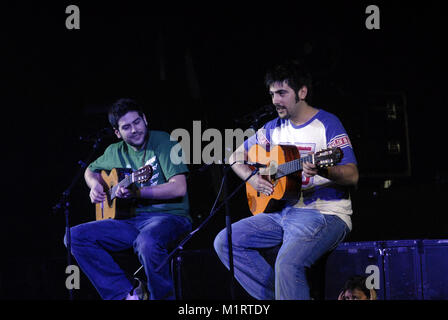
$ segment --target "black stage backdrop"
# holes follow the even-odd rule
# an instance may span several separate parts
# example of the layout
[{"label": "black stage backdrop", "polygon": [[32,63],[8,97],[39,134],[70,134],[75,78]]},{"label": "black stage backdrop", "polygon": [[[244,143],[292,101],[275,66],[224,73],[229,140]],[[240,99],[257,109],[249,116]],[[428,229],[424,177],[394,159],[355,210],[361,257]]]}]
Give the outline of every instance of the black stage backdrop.
[{"label": "black stage backdrop", "polygon": [[[366,2],[321,2],[312,4],[297,1],[293,4],[213,5],[159,5],[70,3],[46,4],[40,2],[11,4],[2,6],[2,104],[3,152],[1,245],[1,269],[0,298],[5,299],[66,299],[65,280],[64,213],[51,210],[79,170],[78,161],[85,160],[93,144],[84,138],[107,126],[106,113],[108,104],[120,97],[133,97],[145,105],[152,128],[169,132],[182,127],[192,133],[193,121],[201,121],[202,132],[209,128],[246,128],[250,125],[235,121],[271,102],[262,80],[268,65],[286,58],[301,58],[310,66],[315,76],[313,105],[338,115],[350,134],[360,165],[361,179],[358,187],[352,194],[354,204],[353,229],[348,241],[446,238],[448,220],[443,200],[447,190],[447,176],[444,138],[446,97],[446,29],[441,1],[376,3],[380,10],[380,30],[366,29]],[[192,173],[189,177],[192,212],[196,226],[208,215],[221,179],[220,166],[213,166],[202,173],[197,172],[198,165],[191,165]],[[88,200],[88,189],[81,179],[70,193],[70,226],[94,219],[94,209]],[[376,146],[387,144],[387,130],[409,137],[409,147],[401,140],[402,159],[386,172],[376,165],[390,156]],[[211,249],[214,237],[226,224],[222,210],[186,246],[191,249]],[[393,93],[397,102],[404,95],[408,129],[402,129],[403,117],[389,128],[384,116],[388,112],[384,97]],[[229,204],[234,221],[249,215],[243,190]],[[80,30],[68,30],[65,25],[68,4],[77,4],[80,10]],[[85,278],[82,283],[89,293],[77,293],[80,299],[97,299]],[[232,173],[229,177],[229,190],[235,189],[239,181]],[[110,142],[117,141],[107,136],[95,156]]]}]

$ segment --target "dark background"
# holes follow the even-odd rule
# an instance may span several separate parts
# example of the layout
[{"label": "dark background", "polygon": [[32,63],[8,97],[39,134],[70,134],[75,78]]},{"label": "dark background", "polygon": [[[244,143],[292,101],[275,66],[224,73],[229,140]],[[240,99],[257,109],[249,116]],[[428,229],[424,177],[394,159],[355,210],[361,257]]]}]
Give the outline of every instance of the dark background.
[{"label": "dark background", "polygon": [[[3,161],[3,215],[1,225],[1,262],[0,297],[16,299],[67,299],[63,286],[66,252],[62,242],[65,226],[64,213],[51,210],[79,170],[78,161],[86,159],[92,148],[92,142],[79,139],[108,126],[106,115],[108,104],[121,97],[134,97],[146,107],[151,128],[170,132],[178,127],[192,131],[193,120],[201,120],[202,131],[208,128],[220,129],[242,127],[234,121],[270,102],[263,80],[266,67],[285,58],[301,58],[309,65],[314,74],[313,105],[338,115],[349,133],[359,162],[361,178],[358,188],[352,192],[354,208],[353,230],[347,241],[447,238],[448,218],[442,204],[447,188],[444,140],[446,97],[446,29],[441,1],[372,3],[353,1],[308,3],[298,1],[289,3],[213,6],[194,4],[184,7],[174,4],[145,6],[133,4],[99,4],[77,3],[81,13],[81,30],[65,29],[66,4],[9,4],[2,9],[2,72],[4,93],[2,97]],[[197,172],[199,165],[192,165],[189,178],[192,213],[196,225],[209,214],[221,178],[219,166],[213,166],[203,173]],[[88,200],[88,190],[82,178],[75,185],[70,195],[70,226],[94,219],[94,208]],[[209,249],[217,232],[225,226],[222,210],[187,244],[190,249]],[[368,30],[365,26],[366,6],[374,3],[380,7],[381,30]],[[243,190],[230,203],[233,221],[249,215]],[[401,114],[396,122],[385,121],[387,95],[401,104]],[[389,137],[401,138],[403,151],[399,157],[390,156],[382,149]],[[239,180],[231,173],[229,188],[237,187]],[[115,139],[109,136],[95,156]],[[88,280],[84,279],[81,286],[89,288]],[[384,188],[385,180],[391,180],[390,187]],[[409,148],[404,145],[409,138]]]}]

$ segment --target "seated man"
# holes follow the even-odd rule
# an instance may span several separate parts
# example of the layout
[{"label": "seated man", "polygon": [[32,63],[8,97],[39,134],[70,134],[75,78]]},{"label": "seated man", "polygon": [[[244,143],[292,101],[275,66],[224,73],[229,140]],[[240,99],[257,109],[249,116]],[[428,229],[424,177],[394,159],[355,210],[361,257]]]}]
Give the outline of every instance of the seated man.
[{"label": "seated man", "polygon": [[[306,272],[318,259],[338,245],[351,230],[351,217],[352,211],[349,188],[356,185],[358,181],[357,162],[348,136],[338,117],[322,109],[311,106],[308,102],[311,80],[303,65],[291,62],[277,66],[266,74],[265,83],[279,116],[268,122],[232,154],[229,160],[235,173],[243,180],[248,178],[252,172],[249,166],[240,162],[249,160],[249,152],[258,146],[265,146],[260,149],[284,145],[306,156],[324,149],[340,147],[344,157],[336,166],[326,169],[317,167],[315,163],[303,162],[302,179],[297,178],[290,184],[296,186],[295,197],[276,211],[262,212],[250,217],[242,219],[232,225],[232,236],[235,277],[246,291],[256,299],[307,300],[311,298]],[[263,199],[272,195],[275,186],[262,175],[258,174],[249,179],[248,183],[256,193],[255,199]],[[229,268],[229,251],[226,233],[224,229],[216,236],[214,244],[217,254],[226,267]],[[260,255],[260,250],[280,246],[274,268]]]},{"label": "seated man", "polygon": [[134,215],[125,219],[106,219],[85,223],[71,228],[71,244],[72,252],[80,267],[93,284],[103,299],[143,299],[144,285],[140,283],[140,289],[136,291],[131,281],[113,259],[110,253],[133,248],[144,268],[147,278],[147,287],[150,299],[175,299],[175,292],[172,277],[170,273],[170,264],[166,263],[158,272],[155,271],[169,254],[169,248],[175,246],[182,236],[191,231],[191,219],[189,212],[186,178],[185,173],[189,172],[185,164],[173,164],[170,158],[170,151],[177,142],[170,141],[170,135],[161,131],[149,130],[146,117],[137,103],[129,99],[121,99],[112,105],[109,112],[109,121],[115,131],[116,136],[123,141],[110,145],[101,156],[89,165],[85,172],[85,180],[90,189],[90,198],[92,203],[101,203],[107,200],[101,170],[109,171],[115,168],[130,169],[134,171],[148,164],[154,169],[151,179],[143,184],[135,183],[127,188],[119,187],[115,195],[120,199],[135,199]]}]

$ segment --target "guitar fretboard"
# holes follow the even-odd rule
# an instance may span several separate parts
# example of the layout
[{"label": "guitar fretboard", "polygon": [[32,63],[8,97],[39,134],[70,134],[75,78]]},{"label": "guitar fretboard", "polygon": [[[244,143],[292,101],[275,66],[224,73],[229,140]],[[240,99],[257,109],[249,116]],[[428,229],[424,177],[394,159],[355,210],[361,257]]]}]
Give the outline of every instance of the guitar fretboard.
[{"label": "guitar fretboard", "polygon": [[132,174],[128,175],[126,175],[118,184],[112,187],[110,196],[112,201],[116,196],[116,192],[119,187],[123,187],[125,188],[132,184],[132,177],[131,179]]},{"label": "guitar fretboard", "polygon": [[278,169],[275,178],[278,179],[282,177],[298,171],[303,169],[303,163],[305,162],[309,162],[314,163],[313,155],[309,155],[299,159],[287,162],[278,166]]}]

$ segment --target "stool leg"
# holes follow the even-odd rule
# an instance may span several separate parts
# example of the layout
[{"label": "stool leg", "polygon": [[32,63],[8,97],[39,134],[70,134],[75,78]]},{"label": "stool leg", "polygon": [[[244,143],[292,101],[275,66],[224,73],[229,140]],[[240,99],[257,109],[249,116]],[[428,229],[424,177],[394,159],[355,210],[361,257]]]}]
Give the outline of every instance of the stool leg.
[{"label": "stool leg", "polygon": [[180,255],[175,255],[171,260],[171,270],[174,284],[175,294],[176,300],[181,300],[183,299],[182,288],[182,280],[181,269],[182,259]]}]

